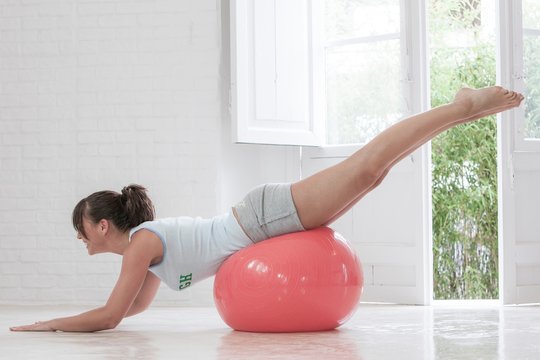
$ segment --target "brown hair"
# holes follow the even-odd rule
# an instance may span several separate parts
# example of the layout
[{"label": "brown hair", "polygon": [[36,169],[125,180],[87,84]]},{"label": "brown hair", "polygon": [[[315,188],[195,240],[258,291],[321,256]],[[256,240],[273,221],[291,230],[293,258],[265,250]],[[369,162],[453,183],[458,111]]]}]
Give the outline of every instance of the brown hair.
[{"label": "brown hair", "polygon": [[105,219],[111,221],[119,230],[123,232],[135,227],[144,222],[154,220],[155,216],[155,210],[152,202],[147,194],[147,190],[142,185],[133,184],[124,187],[120,193],[113,191],[102,191],[96,192],[83,199],[75,206],[72,216],[73,225],[76,231],[86,237],[83,226],[83,217],[87,218],[94,223],[98,223],[100,220]]}]

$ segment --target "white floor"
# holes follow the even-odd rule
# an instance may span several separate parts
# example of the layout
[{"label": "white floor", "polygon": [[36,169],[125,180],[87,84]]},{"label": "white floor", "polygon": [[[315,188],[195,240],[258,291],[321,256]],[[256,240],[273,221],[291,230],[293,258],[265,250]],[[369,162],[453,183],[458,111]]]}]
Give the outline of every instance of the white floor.
[{"label": "white floor", "polygon": [[540,307],[502,307],[496,306],[460,308],[445,305],[429,307],[374,305],[362,304],[352,319],[338,330],[318,333],[276,334],[258,334],[233,331],[226,326],[213,308],[154,308],[135,317],[126,319],[116,330],[87,334],[65,333],[11,333],[8,327],[75,313],[87,309],[63,307],[0,306],[0,359],[250,359],[378,359],[540,359]]}]

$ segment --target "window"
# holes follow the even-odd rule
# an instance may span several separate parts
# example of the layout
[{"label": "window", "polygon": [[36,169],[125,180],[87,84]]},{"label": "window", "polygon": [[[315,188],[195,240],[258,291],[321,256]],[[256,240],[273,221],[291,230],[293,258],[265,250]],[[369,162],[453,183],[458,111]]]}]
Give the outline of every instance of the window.
[{"label": "window", "polygon": [[410,113],[425,110],[425,106],[419,105],[422,100],[411,101],[411,94],[421,94],[424,58],[420,55],[423,44],[417,39],[411,41],[413,33],[419,34],[425,19],[417,15],[422,13],[421,1],[406,0],[296,0],[292,2],[281,0],[252,1],[248,0],[232,0],[231,5],[231,106],[236,142],[299,145],[354,144],[365,143],[382,130]]},{"label": "window", "polygon": [[540,139],[540,2],[537,0],[523,0],[522,4],[523,26],[523,72],[525,75],[525,83],[526,103],[523,128],[523,137],[527,140]]},{"label": "window", "polygon": [[403,99],[401,86],[402,72],[401,11],[400,0],[325,0],[324,43],[326,92],[326,142],[331,145],[342,144],[365,143],[385,128],[399,120],[403,115]]},{"label": "window", "polygon": [[293,1],[277,0],[254,1],[250,0],[232,0],[231,5],[231,111],[235,141],[247,143],[296,145],[322,145],[323,124],[321,106],[322,89],[318,81],[321,58],[319,50],[320,36],[320,0],[297,0]]}]

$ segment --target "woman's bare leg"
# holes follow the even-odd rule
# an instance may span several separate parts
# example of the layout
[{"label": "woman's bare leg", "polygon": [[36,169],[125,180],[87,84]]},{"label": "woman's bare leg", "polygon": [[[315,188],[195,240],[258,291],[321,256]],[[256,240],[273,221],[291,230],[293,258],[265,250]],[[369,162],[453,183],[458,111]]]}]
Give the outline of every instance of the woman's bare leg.
[{"label": "woman's bare leg", "polygon": [[[400,161],[406,156],[411,154],[405,154],[396,159],[391,163],[389,165],[377,180],[374,184],[361,193],[341,210],[331,218],[325,223],[320,225],[329,225],[351,209],[355,205],[367,194],[375,188],[381,183],[388,173],[392,167]],[[411,153],[415,151],[419,147],[426,143],[437,135],[449,129],[462,123],[462,121],[457,121],[446,126],[442,127],[444,128],[437,129],[426,137],[420,140],[416,145],[411,148]]]},{"label": "woman's bare leg", "polygon": [[457,94],[453,102],[406,119],[388,128],[351,156],[340,163],[293,184],[292,189],[293,198],[302,224],[307,229],[327,224],[341,215],[381,182],[388,172],[395,164],[441,132],[459,124],[474,120],[518,106],[523,99],[523,95],[497,87],[492,87],[478,90],[463,89]]},{"label": "woman's bare leg", "polygon": [[367,194],[381,183],[388,173],[392,167],[419,147],[426,143],[437,135],[451,128],[463,123],[465,121],[459,120],[448,124],[438,129],[434,129],[434,131],[418,141],[411,149],[410,153],[404,154],[396,159],[391,163],[389,165],[377,180],[377,181],[368,188],[361,193],[347,205],[325,223],[320,225],[329,225],[351,209],[357,203]]}]

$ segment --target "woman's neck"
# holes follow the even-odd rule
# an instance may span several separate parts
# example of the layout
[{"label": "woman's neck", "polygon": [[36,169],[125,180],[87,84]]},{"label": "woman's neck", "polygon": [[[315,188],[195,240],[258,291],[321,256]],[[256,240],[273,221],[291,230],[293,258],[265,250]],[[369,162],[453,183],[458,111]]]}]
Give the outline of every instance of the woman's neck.
[{"label": "woman's neck", "polygon": [[125,250],[129,245],[129,233],[128,231],[123,233],[119,232],[115,232],[114,234],[111,234],[110,243],[110,247],[109,252],[114,253],[121,255],[123,255]]}]

